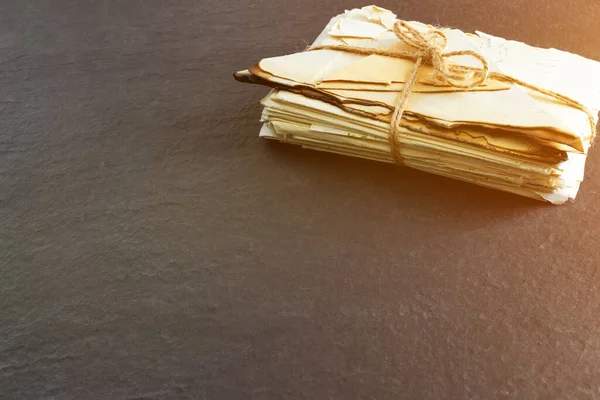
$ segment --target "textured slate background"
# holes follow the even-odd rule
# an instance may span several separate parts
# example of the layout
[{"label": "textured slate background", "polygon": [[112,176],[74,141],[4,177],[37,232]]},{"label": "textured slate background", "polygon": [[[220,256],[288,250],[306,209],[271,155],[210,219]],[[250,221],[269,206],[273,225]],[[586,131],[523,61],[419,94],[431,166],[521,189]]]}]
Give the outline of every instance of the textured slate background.
[{"label": "textured slate background", "polygon": [[[579,199],[568,206],[556,207],[409,170],[259,141],[259,100],[267,90],[235,83],[230,74],[266,57],[303,49],[334,14],[365,3],[334,1],[219,0],[28,1],[0,0],[0,399],[285,399],[600,398],[599,190],[600,150],[592,153]],[[403,18],[485,32],[600,59],[599,4],[596,0],[489,0],[407,0],[380,2]]]}]

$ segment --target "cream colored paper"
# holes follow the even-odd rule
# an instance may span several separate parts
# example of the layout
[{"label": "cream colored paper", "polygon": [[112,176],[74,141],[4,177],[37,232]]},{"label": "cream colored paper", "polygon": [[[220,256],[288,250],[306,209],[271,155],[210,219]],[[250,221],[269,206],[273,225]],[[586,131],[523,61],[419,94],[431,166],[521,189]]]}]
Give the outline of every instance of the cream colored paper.
[{"label": "cream colored paper", "polygon": [[[585,113],[517,85],[490,80],[480,87],[464,90],[444,85],[433,75],[431,67],[422,67],[412,91],[399,130],[399,157],[406,166],[557,204],[575,198],[581,182],[592,133]],[[391,114],[413,64],[411,60],[375,55],[364,55],[332,50],[316,50],[261,60],[257,65],[236,74],[237,80],[268,85],[277,88],[264,98],[261,137],[299,145],[311,149],[331,152],[385,162],[394,162],[389,139]],[[600,81],[591,83],[588,76],[600,76],[600,63],[553,49],[541,49],[480,33],[468,35],[456,29],[443,29],[448,41],[446,51],[473,50],[485,57],[492,71],[509,75],[533,85],[571,97],[597,112],[600,105]],[[369,6],[334,17],[312,45],[346,45],[380,49],[409,51],[409,47],[398,40],[392,31],[397,16],[385,9]],[[457,64],[477,67],[477,60],[462,56],[451,59]],[[411,21],[412,26],[425,33],[434,27]]]}]

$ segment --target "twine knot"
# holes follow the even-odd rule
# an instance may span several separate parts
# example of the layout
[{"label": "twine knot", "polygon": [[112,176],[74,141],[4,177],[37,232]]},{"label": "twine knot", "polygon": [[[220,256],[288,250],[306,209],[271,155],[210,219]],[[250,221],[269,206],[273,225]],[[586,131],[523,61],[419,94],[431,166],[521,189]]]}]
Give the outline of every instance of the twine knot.
[{"label": "twine knot", "polygon": [[[415,50],[414,57],[417,61],[420,58],[423,62],[431,64],[433,68],[435,77],[442,83],[450,86],[462,88],[470,88],[479,86],[485,83],[488,77],[489,71],[487,60],[473,50],[466,50],[443,53],[448,41],[446,36],[440,29],[433,29],[424,34],[404,21],[400,20],[393,25],[393,31],[399,40],[410,46]],[[469,67],[448,63],[449,59],[457,56],[469,56],[474,58],[481,64],[480,68]]]}]

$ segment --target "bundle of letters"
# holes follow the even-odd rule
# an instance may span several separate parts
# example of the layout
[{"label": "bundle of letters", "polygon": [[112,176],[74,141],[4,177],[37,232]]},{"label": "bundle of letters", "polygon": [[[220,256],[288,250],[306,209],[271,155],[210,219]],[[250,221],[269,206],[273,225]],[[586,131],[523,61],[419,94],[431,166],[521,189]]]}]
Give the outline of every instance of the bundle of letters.
[{"label": "bundle of letters", "polygon": [[307,50],[293,54],[263,59],[256,65],[233,74],[238,81],[266,85],[272,89],[262,101],[263,107],[261,137],[299,145],[306,148],[398,164],[556,204],[574,199],[584,178],[585,161],[595,134],[600,104],[600,63],[564,51],[538,48],[481,33],[472,34],[449,28],[438,28],[420,23],[403,21],[390,11],[374,6],[366,6],[334,17],[312,45]]}]

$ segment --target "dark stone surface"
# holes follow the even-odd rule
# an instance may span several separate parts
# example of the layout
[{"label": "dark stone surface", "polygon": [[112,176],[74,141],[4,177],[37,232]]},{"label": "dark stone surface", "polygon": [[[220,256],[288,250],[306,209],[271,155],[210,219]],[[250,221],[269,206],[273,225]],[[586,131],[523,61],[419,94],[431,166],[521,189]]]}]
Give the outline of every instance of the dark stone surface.
[{"label": "dark stone surface", "polygon": [[[288,399],[600,398],[600,324],[599,257],[600,217],[600,150],[590,156],[585,183],[575,204],[556,207],[418,172],[258,140],[259,101],[266,89],[236,83],[230,75],[264,57],[298,51],[315,38],[331,16],[364,2],[320,1],[287,2],[271,0],[0,1],[0,399],[181,399]],[[404,18],[489,33],[538,45],[563,49],[600,60],[598,0],[479,0],[409,0],[380,2]]]}]

